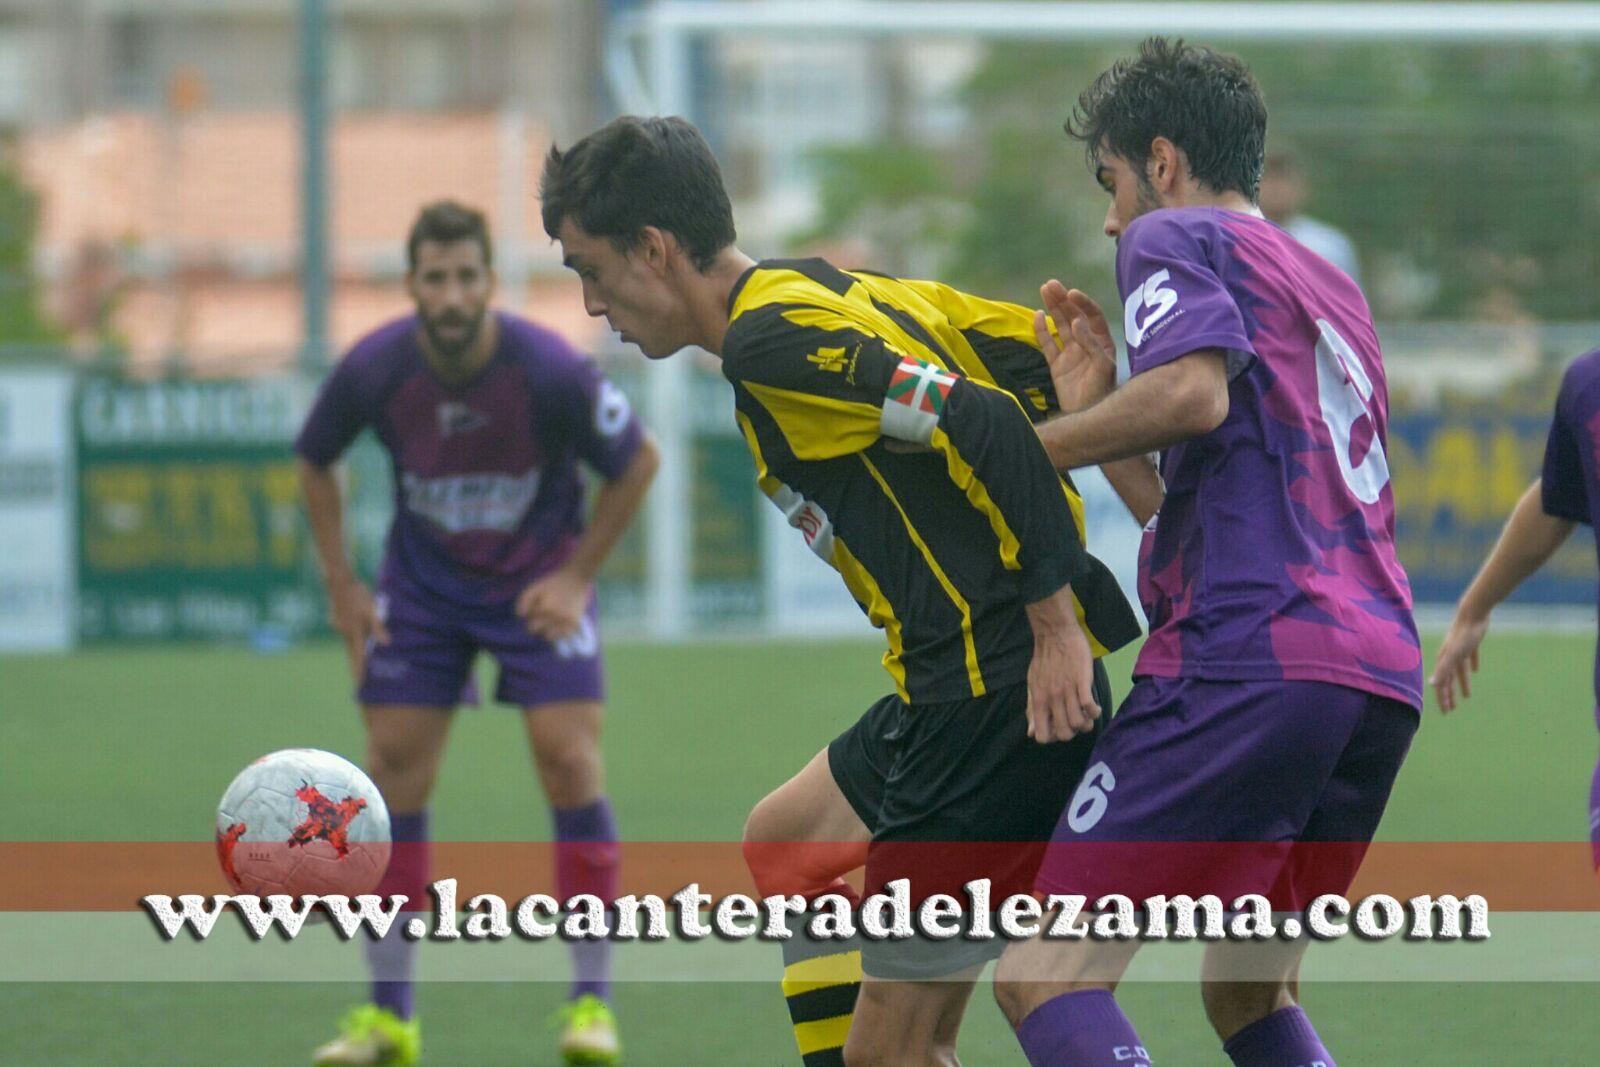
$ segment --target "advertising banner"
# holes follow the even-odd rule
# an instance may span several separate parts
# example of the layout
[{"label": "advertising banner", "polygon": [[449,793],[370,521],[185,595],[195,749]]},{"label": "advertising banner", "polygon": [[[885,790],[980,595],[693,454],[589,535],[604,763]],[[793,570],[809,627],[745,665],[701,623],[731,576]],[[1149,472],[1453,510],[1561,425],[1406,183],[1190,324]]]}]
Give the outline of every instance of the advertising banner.
[{"label": "advertising banner", "polygon": [[73,640],[73,534],[74,528],[71,402],[74,377],[67,371],[42,368],[8,370],[0,374],[0,651],[49,650],[69,648]]}]

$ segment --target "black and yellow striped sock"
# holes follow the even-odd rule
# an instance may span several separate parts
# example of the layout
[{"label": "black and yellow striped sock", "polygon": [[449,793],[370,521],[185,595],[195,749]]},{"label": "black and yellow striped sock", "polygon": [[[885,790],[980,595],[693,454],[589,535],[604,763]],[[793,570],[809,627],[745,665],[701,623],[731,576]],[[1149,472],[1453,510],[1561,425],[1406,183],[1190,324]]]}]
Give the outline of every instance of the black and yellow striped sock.
[{"label": "black and yellow striped sock", "polygon": [[803,1064],[807,1067],[844,1067],[843,1050],[847,1038],[862,977],[859,941],[814,942],[799,933],[783,944],[785,963],[783,987]]}]

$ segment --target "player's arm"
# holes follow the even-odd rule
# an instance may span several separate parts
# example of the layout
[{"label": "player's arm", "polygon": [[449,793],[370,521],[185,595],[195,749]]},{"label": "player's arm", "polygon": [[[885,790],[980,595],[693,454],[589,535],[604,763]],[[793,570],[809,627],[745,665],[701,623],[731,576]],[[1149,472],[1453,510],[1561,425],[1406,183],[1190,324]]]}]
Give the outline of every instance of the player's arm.
[{"label": "player's arm", "polygon": [[517,611],[532,632],[552,642],[563,639],[578,630],[588,603],[589,592],[612,548],[635,517],[660,465],[660,454],[652,439],[643,435],[632,457],[620,474],[604,482],[598,493],[590,519],[572,555],[562,566],[527,586],[517,600]]},{"label": "player's arm", "polygon": [[[934,281],[904,282],[939,307],[968,341],[988,370],[1018,397],[1028,394],[1036,427],[1050,414],[1080,411],[1105,398],[1116,386],[1117,350],[1104,315],[1093,299],[1054,280],[1040,288],[1044,311],[1032,311],[1013,304],[976,297]],[[1159,509],[1165,491],[1155,465],[1142,456],[1101,465],[1104,475],[1142,526]],[[1037,372],[1042,371],[1051,391],[1034,395],[1032,386],[1044,384]]]},{"label": "player's arm", "polygon": [[515,608],[531,632],[553,643],[578,632],[588,607],[592,587],[608,555],[638,511],[660,464],[659,451],[633,412],[624,394],[601,375],[591,362],[574,355],[559,383],[557,399],[567,418],[559,423],[574,439],[577,453],[604,478],[587,524],[570,556],[561,566],[529,584],[518,597]]},{"label": "player's arm", "polygon": [[1488,629],[1491,611],[1546,562],[1570,536],[1576,524],[1573,520],[1545,513],[1542,479],[1536,479],[1518,502],[1493,549],[1459,603],[1441,648],[1430,680],[1442,711],[1450,712],[1458,705],[1456,690],[1459,685],[1461,699],[1470,697],[1470,674],[1479,668],[1479,649]]},{"label": "player's arm", "polygon": [[595,506],[588,525],[567,565],[591,582],[595,579],[614,545],[634,518],[659,468],[660,453],[652,438],[645,434],[630,460],[620,475],[605,482],[597,494]]},{"label": "player's arm", "polygon": [[1487,631],[1491,611],[1542,565],[1570,535],[1577,522],[1588,521],[1588,487],[1577,426],[1586,423],[1593,404],[1582,399],[1582,385],[1570,368],[1559,393],[1545,448],[1541,475],[1520,499],[1494,548],[1461,600],[1442,646],[1431,679],[1441,710],[1449,713],[1457,704],[1456,686],[1460,687],[1462,698],[1470,697],[1470,674],[1479,667],[1479,649]]},{"label": "player's arm", "polygon": [[366,422],[360,413],[357,385],[344,361],[325,382],[295,443],[297,473],[322,577],[329,599],[331,624],[343,639],[352,673],[358,681],[362,676],[369,639],[385,645],[390,639],[370,591],[354,572],[347,553],[343,528],[343,500],[333,466]]},{"label": "player's arm", "polygon": [[[902,438],[930,445],[944,456],[950,477],[989,522],[1001,547],[1002,565],[1018,572],[1036,645],[1029,675],[1028,734],[1041,743],[1065,740],[1090,729],[1101,711],[1093,697],[1093,655],[1074,608],[1072,584],[1087,576],[1091,562],[1078,535],[1062,483],[1041,446],[1032,422],[1012,394],[959,377],[951,387],[936,425],[923,439],[919,433]],[[897,436],[899,419],[884,419],[885,435]],[[900,407],[892,388],[884,411]],[[904,376],[908,366],[903,362],[897,372]]]},{"label": "player's arm", "polygon": [[1136,459],[1209,432],[1222,424],[1229,410],[1227,360],[1222,350],[1207,349],[1194,351],[1133,378],[1099,402],[1082,411],[1065,414],[1041,426],[1038,432],[1052,461],[1060,470]]},{"label": "player's arm", "polygon": [[1131,379],[1082,411],[1066,413],[1040,430],[1048,451],[1058,468],[1070,468],[1130,459],[1208,433],[1222,424],[1229,411],[1229,382],[1253,363],[1255,356],[1240,310],[1211,260],[1215,252],[1191,221],[1173,213],[1157,211],[1135,220],[1119,243],[1117,269],[1124,309]]},{"label": "player's arm", "polygon": [[[1054,278],[1040,288],[1044,310],[1035,313],[1034,326],[1036,340],[1047,361],[1061,410],[1070,414],[1086,409],[1110,396],[1116,385],[1116,348],[1106,318],[1096,302],[1079,290],[1068,290]],[[1156,467],[1147,454],[1101,463],[1101,471],[1141,527],[1149,522],[1164,501],[1164,486]],[[1043,429],[1040,436],[1050,445]]]},{"label": "player's arm", "polygon": [[1141,527],[1146,526],[1159,510],[1164,501],[1165,487],[1158,469],[1149,456],[1139,456],[1128,459],[1101,464],[1101,469],[1108,482]]}]

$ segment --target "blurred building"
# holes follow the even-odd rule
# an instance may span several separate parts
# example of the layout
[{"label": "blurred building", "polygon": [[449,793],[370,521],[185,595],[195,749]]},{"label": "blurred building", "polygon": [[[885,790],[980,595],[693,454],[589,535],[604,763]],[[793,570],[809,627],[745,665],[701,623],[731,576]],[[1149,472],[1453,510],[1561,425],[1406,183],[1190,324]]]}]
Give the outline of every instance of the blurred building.
[{"label": "blurred building", "polygon": [[[42,198],[39,268],[47,281],[51,308],[83,348],[114,339],[142,362],[181,352],[186,361],[228,372],[283,362],[298,348],[299,148],[296,4],[287,0],[0,0],[0,129],[8,130],[28,182]],[[534,200],[539,165],[552,137],[572,137],[596,124],[604,104],[598,84],[601,5],[581,0],[334,0],[329,74],[332,255],[337,286],[331,315],[336,342],[344,343],[402,307],[403,235],[420,202],[450,195],[484,207],[497,228],[508,299],[580,334],[588,327],[538,223]]]},{"label": "blurred building", "polygon": [[[296,72],[295,0],[0,0],[0,121],[21,126],[67,122],[110,111],[162,109],[185,102],[222,112],[273,110],[293,100]],[[562,133],[589,124],[600,4],[570,0],[332,0],[332,104],[344,111],[440,111],[519,106],[544,116]]]},{"label": "blurred building", "polygon": [[740,232],[756,246],[781,244],[785,236],[813,224],[818,206],[816,151],[822,147],[870,145],[887,141],[951,146],[966,142],[970,136],[958,91],[985,56],[985,45],[975,40],[925,39],[886,40],[861,37],[839,40],[751,36],[727,38],[718,44],[715,93],[705,93],[701,115],[714,141],[740,212]]}]

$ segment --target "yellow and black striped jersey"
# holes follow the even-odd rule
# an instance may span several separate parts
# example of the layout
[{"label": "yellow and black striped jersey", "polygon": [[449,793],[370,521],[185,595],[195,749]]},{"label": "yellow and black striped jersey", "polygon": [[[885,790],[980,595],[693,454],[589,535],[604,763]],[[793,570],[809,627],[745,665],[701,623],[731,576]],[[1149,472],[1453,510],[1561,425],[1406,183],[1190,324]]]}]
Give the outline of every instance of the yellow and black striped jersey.
[{"label": "yellow and black striped jersey", "polygon": [[1097,657],[1135,638],[1139,625],[1109,570],[1086,552],[1082,502],[1070,480],[1055,473],[1031,424],[1057,411],[1056,398],[1028,308],[977,298],[937,283],[838,270],[820,259],[760,262],[741,278],[730,299],[730,323],[723,347],[723,372],[735,388],[737,419],[755,460],[760,486],[803,534],[812,551],[837,569],[872,623],[886,632],[889,648],[883,660],[902,698],[911,704],[968,698],[1026,679],[1034,644],[1024,607],[1071,583],[1079,614]]}]

